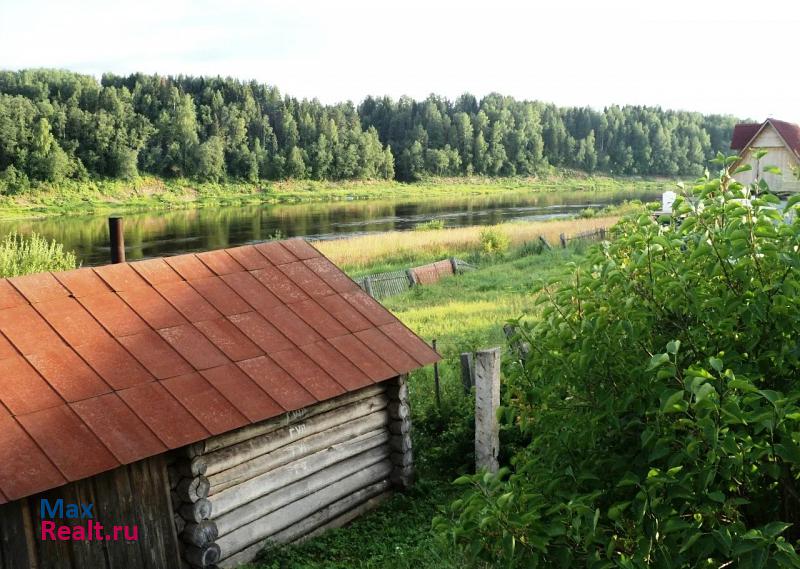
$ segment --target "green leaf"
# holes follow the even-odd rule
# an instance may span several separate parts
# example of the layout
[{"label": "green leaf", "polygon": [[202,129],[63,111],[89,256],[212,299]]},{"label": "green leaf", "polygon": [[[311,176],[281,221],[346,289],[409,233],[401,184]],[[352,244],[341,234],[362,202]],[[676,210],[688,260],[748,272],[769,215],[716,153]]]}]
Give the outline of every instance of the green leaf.
[{"label": "green leaf", "polygon": [[655,354],[657,355],[652,356],[646,369],[646,371],[650,371],[659,367],[665,363],[669,362],[669,356],[667,353]]},{"label": "green leaf", "polygon": [[673,340],[667,343],[667,352],[670,354],[677,354],[681,344],[680,340]]},{"label": "green leaf", "polygon": [[726,497],[724,493],[720,491],[715,491],[707,494],[708,497],[712,500],[719,503],[725,503],[726,499]]},{"label": "green leaf", "polygon": [[772,165],[768,165],[763,168],[763,172],[777,175],[781,175],[782,173],[781,169],[776,166]]},{"label": "green leaf", "polygon": [[721,359],[714,357],[710,357],[709,362],[711,366],[715,371],[720,372],[722,371],[723,364]]}]

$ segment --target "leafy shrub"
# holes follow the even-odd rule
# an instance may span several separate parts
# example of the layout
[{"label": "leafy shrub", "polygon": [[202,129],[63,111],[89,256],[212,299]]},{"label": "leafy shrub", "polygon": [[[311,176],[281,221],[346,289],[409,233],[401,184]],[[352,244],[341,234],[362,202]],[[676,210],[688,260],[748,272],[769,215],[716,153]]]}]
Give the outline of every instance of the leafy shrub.
[{"label": "leafy shrub", "polygon": [[486,228],[482,229],[479,235],[479,240],[483,252],[490,254],[497,254],[505,252],[509,247],[510,243],[510,239],[507,234],[497,228],[486,227]]},{"label": "leafy shrub", "polygon": [[800,216],[787,214],[797,209],[800,196],[792,197],[783,212],[762,183],[747,188],[732,179],[731,159],[718,158],[720,176],[706,177],[676,201],[671,225],[662,226],[647,215],[626,217],[615,229],[614,239],[590,250],[590,267],[579,267],[572,282],[542,288],[543,319],[523,330],[533,349],[524,364],[506,362],[503,421],[521,434],[508,468],[495,475],[479,473],[456,480],[469,488],[434,525],[442,539],[460,548],[473,562],[505,567],[674,568],[713,567],[765,568],[800,567],[794,544],[800,534],[800,344]]},{"label": "leafy shrub", "polygon": [[62,245],[53,241],[49,242],[42,237],[36,234],[26,237],[12,233],[5,236],[0,243],[0,277],[9,277],[50,270],[68,270],[76,267],[77,263],[75,254],[64,250]]},{"label": "leafy shrub", "polygon": [[593,218],[597,215],[597,211],[593,208],[585,208],[579,213],[579,217],[585,219]]},{"label": "leafy shrub", "polygon": [[414,231],[424,231],[441,230],[445,228],[445,224],[443,220],[439,219],[432,219],[425,222],[418,223],[414,225]]}]

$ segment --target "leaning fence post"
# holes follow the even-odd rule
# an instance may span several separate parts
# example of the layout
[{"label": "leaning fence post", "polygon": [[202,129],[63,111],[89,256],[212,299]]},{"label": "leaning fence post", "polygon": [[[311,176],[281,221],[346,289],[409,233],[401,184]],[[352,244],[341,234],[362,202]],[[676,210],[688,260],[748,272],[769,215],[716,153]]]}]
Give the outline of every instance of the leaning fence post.
[{"label": "leaning fence post", "polygon": [[476,471],[485,470],[496,473],[499,467],[497,458],[499,451],[499,426],[496,413],[500,403],[500,348],[477,351],[475,365],[475,443]]},{"label": "leaning fence post", "polygon": [[364,277],[364,287],[365,291],[370,297],[374,298],[374,296],[371,277]]},{"label": "leaning fence post", "polygon": [[409,286],[412,287],[416,285],[417,283],[415,275],[413,269],[410,268],[406,270],[406,276],[409,282]]},{"label": "leaning fence post", "polygon": [[547,241],[544,237],[540,235],[538,239],[542,245],[545,250],[550,250],[551,248],[550,244]]},{"label": "leaning fence post", "polygon": [[567,242],[566,237],[564,233],[561,233],[559,236],[562,249],[567,247]]},{"label": "leaning fence post", "polygon": [[465,394],[469,394],[470,390],[475,384],[474,360],[473,355],[471,352],[460,353],[460,358],[462,382]]},{"label": "leaning fence post", "polygon": [[[435,392],[435,396],[437,408],[441,408],[440,382],[438,362],[437,360],[434,364],[434,372]],[[433,338],[432,343],[432,348],[435,352],[437,349],[437,340]]]},{"label": "leaning fence post", "polygon": [[458,265],[458,261],[454,256],[449,259],[453,274],[453,275],[457,275],[459,272]]},{"label": "leaning fence post", "polygon": [[605,228],[601,228],[600,231],[600,236],[601,240],[605,240],[606,236],[606,230]]}]

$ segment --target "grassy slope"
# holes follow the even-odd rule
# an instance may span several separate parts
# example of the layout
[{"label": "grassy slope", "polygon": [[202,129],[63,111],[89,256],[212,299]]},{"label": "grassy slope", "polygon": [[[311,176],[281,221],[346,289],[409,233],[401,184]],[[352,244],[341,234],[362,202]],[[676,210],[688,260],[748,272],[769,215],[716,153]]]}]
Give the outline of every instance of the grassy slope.
[{"label": "grassy slope", "polygon": [[572,173],[567,176],[553,176],[538,178],[509,178],[497,179],[478,177],[443,179],[435,179],[409,184],[392,181],[358,181],[324,182],[306,180],[254,183],[232,182],[222,184],[200,183],[187,180],[168,180],[152,177],[145,177],[130,181],[107,180],[67,181],[60,184],[45,184],[11,195],[0,195],[0,217],[24,217],[99,212],[104,210],[168,208],[247,203],[283,203],[353,199],[377,199],[439,197],[451,195],[482,194],[518,190],[547,191],[571,190],[608,191],[645,187],[662,188],[670,181],[646,181],[630,178],[593,177]]},{"label": "grassy slope", "polygon": [[506,321],[526,313],[532,306],[532,291],[535,281],[569,277],[568,262],[581,258],[572,250],[552,252],[513,259],[513,252],[506,259],[486,263],[475,271],[388,299],[384,302],[397,316],[427,340],[436,338],[444,360],[440,365],[442,385],[442,411],[435,407],[432,369],[424,369],[412,374],[410,385],[414,425],[414,444],[419,480],[411,492],[396,495],[380,508],[356,520],[346,528],[332,531],[303,545],[267,552],[259,563],[253,566],[259,569],[310,568],[341,569],[359,568],[420,569],[454,569],[460,566],[459,560],[437,546],[430,528],[431,520],[439,507],[453,499],[456,492],[449,482],[471,462],[470,449],[472,444],[468,412],[471,402],[461,391],[458,358],[459,352],[503,344],[502,325]]}]

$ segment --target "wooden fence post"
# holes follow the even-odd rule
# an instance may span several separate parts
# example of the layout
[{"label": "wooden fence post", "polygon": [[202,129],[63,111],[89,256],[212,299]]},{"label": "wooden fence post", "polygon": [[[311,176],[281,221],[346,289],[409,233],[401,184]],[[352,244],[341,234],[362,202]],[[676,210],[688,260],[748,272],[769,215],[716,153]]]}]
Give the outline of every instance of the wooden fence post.
[{"label": "wooden fence post", "polygon": [[462,382],[465,394],[469,394],[470,391],[475,384],[474,360],[473,355],[471,352],[460,353],[460,358]]},{"label": "wooden fence post", "polygon": [[545,250],[550,250],[551,248],[550,244],[547,241],[544,237],[540,235],[538,239],[542,245]]},{"label": "wooden fence post", "polygon": [[114,264],[119,263],[123,263],[126,261],[125,254],[125,249],[123,227],[123,221],[121,217],[117,216],[108,217],[111,253],[111,262]]},{"label": "wooden fence post", "polygon": [[600,236],[601,240],[605,240],[606,236],[606,230],[605,228],[601,228],[600,231]]},{"label": "wooden fence post", "polygon": [[412,268],[410,268],[406,270],[406,275],[409,282],[409,286],[412,287],[416,285],[417,283],[416,278],[414,272]]},{"label": "wooden fence post", "polygon": [[457,275],[459,273],[458,266],[458,262],[456,258],[452,256],[449,260],[452,268],[453,275]]},{"label": "wooden fence post", "polygon": [[475,443],[476,471],[485,470],[492,472],[497,472],[499,465],[497,460],[499,449],[499,426],[496,415],[500,401],[500,347],[477,352],[475,370],[475,386],[476,392],[475,415]]},{"label": "wooden fence post", "polygon": [[567,242],[566,237],[564,233],[561,233],[559,237],[560,239],[561,246],[562,248],[566,248],[567,246]]},{"label": "wooden fence post", "polygon": [[[438,363],[437,360],[434,364],[434,372],[435,392],[435,396],[437,408],[441,408],[440,382]],[[435,352],[437,348],[437,340],[433,338],[432,343],[432,348]]]},{"label": "wooden fence post", "polygon": [[365,291],[370,297],[375,298],[373,290],[371,277],[365,277],[364,280],[364,285]]}]

